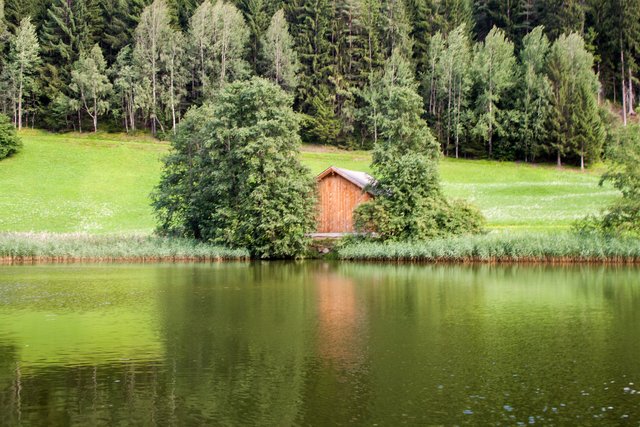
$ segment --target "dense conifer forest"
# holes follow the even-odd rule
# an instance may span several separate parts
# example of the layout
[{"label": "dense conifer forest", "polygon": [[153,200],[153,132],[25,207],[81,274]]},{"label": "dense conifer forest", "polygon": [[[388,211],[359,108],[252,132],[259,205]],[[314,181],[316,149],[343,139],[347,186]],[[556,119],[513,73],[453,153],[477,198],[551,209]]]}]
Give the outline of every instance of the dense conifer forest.
[{"label": "dense conifer forest", "polygon": [[18,128],[33,127],[56,131],[93,131],[98,129],[133,132],[147,130],[161,137],[170,137],[189,108],[207,103],[225,84],[258,75],[274,80],[294,98],[295,110],[302,115],[302,140],[352,148],[371,148],[377,139],[384,72],[398,63],[409,63],[411,86],[421,98],[423,114],[444,155],[455,157],[564,162],[585,166],[602,156],[612,120],[626,122],[634,116],[640,59],[640,0],[217,0],[5,0],[0,2],[2,108]]}]

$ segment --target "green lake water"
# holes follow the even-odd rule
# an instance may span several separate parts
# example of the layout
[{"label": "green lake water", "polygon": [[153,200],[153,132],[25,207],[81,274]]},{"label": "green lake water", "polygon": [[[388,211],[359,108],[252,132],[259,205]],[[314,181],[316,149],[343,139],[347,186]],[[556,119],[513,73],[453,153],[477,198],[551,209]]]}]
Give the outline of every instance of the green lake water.
[{"label": "green lake water", "polygon": [[487,424],[640,425],[640,269],[627,267],[473,266],[421,266],[308,262],[304,263],[243,263],[164,265],[49,265],[0,267],[0,425],[362,425]]}]

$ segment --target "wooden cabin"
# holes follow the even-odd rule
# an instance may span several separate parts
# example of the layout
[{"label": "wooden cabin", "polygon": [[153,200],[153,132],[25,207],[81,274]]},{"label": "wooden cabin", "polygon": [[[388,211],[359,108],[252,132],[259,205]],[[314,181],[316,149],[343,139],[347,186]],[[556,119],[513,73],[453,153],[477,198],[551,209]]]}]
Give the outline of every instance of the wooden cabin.
[{"label": "wooden cabin", "polygon": [[316,235],[325,235],[351,233],[355,232],[353,221],[353,212],[357,206],[373,198],[369,184],[373,183],[373,177],[363,172],[353,171],[332,166],[324,171],[316,178],[319,198],[319,208]]}]

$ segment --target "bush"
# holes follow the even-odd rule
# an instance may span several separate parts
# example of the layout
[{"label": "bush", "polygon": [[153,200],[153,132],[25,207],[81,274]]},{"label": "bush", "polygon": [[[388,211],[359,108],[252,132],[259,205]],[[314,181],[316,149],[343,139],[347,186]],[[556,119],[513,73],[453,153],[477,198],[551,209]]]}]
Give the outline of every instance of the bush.
[{"label": "bush", "polygon": [[0,160],[17,153],[22,146],[21,140],[17,135],[15,128],[6,115],[0,114]]},{"label": "bush", "polygon": [[604,211],[600,217],[590,216],[576,223],[573,229],[582,234],[590,234],[599,233],[607,235],[619,235],[640,236],[640,126],[630,126],[616,131],[613,136],[614,141],[609,149],[608,158],[612,161],[612,165],[602,178],[601,185],[605,182],[611,182],[615,188],[622,193],[622,198],[615,202]]}]

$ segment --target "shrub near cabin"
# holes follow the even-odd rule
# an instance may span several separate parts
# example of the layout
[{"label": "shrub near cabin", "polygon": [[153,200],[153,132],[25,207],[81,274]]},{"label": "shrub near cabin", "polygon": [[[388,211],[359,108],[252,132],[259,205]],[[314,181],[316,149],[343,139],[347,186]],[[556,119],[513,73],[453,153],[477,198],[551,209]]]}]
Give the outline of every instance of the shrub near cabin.
[{"label": "shrub near cabin", "polygon": [[317,234],[351,233],[355,231],[353,219],[353,212],[359,205],[374,198],[368,186],[374,181],[371,176],[363,172],[353,171],[332,166],[324,171],[317,177],[318,197]]}]

